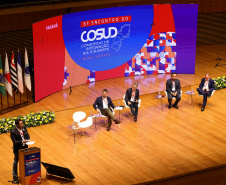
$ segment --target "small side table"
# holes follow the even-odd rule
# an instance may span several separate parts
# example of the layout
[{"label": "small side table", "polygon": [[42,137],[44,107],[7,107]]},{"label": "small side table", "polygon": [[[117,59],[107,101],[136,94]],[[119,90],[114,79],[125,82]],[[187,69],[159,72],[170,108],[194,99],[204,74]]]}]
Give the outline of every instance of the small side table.
[{"label": "small side table", "polygon": [[[79,128],[78,124],[77,126],[73,124],[72,125],[67,127],[68,129],[73,130],[74,134],[74,142],[76,145],[75,140],[76,134],[75,130],[79,129]],[[70,137],[70,135],[68,139],[69,141]]]},{"label": "small side table", "polygon": [[193,105],[193,109],[194,107],[193,95],[195,95],[194,91],[192,90],[188,91],[187,91],[184,93],[188,95],[187,103],[186,101],[185,107],[186,106],[190,98],[191,98],[191,104]]},{"label": "small side table", "polygon": [[159,101],[161,102],[162,110],[163,112],[163,108],[162,99],[166,98],[166,96],[164,95],[158,95],[154,97],[157,99],[158,99],[157,105]]},{"label": "small side table", "polygon": [[120,120],[120,112],[126,107],[124,106],[116,106],[116,110],[120,111],[119,112],[119,122]]},{"label": "small side table", "polygon": [[96,130],[96,125],[97,123],[96,118],[101,117],[103,116],[100,114],[92,114],[89,116],[95,118],[95,132],[97,129]]}]

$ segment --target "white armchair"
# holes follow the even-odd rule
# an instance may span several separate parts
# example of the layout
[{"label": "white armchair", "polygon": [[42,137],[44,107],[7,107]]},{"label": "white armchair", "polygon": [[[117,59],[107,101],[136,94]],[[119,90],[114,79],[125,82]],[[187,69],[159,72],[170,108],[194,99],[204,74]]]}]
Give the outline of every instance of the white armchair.
[{"label": "white armchair", "polygon": [[[208,98],[212,97],[214,93],[216,90],[213,90],[209,96],[207,96]],[[202,97],[204,96],[197,91],[199,96],[203,96]],[[205,105],[212,106],[211,104],[207,104]]]},{"label": "white armchair", "polygon": [[[213,97],[213,95],[216,90],[213,90],[209,96],[206,97],[210,98],[212,95]],[[203,97],[203,95],[198,92],[198,95]]]},{"label": "white armchair", "polygon": [[90,127],[93,123],[93,117],[89,117],[85,120],[87,121],[79,122],[78,121],[79,128],[82,128],[83,132],[83,136],[84,134],[84,128]]},{"label": "white armchair", "polygon": [[[75,123],[76,121],[78,124],[78,128],[76,129],[82,128],[83,132],[83,136],[84,134],[84,128],[90,127],[93,123],[93,119],[92,117],[88,117],[85,121],[81,122],[80,121],[84,119],[86,116],[87,115],[83,112],[81,111],[77,111],[79,112],[75,112],[73,115],[73,119]],[[75,126],[72,126],[72,129],[75,129]]]},{"label": "white armchair", "polygon": [[[125,98],[126,94],[124,94],[123,97],[123,101],[125,105],[126,108],[130,108],[126,103]],[[138,103],[138,107],[140,107],[141,103],[141,99],[139,99]]]}]

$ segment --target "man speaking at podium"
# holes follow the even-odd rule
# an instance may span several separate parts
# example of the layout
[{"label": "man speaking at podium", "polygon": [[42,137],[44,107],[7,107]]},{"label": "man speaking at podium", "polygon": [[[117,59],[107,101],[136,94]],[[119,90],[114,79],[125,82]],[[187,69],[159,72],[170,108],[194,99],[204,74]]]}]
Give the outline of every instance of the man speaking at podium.
[{"label": "man speaking at podium", "polygon": [[10,135],[11,139],[13,143],[13,150],[14,156],[13,169],[12,174],[13,172],[13,179],[14,181],[18,181],[18,174],[17,170],[18,168],[19,154],[19,150],[21,149],[28,148],[28,145],[26,144],[30,139],[30,137],[27,131],[26,127],[23,126],[23,124],[22,120],[18,119],[16,119],[15,122],[16,127],[15,128],[11,130]]}]

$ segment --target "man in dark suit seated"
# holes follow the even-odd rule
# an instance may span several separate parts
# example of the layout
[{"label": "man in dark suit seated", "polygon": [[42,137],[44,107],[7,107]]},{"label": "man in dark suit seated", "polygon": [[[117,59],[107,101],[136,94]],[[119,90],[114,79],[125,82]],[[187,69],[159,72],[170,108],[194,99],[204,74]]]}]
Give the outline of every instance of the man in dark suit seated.
[{"label": "man in dark suit seated", "polygon": [[108,124],[107,131],[109,131],[112,124],[112,120],[115,121],[115,124],[119,124],[121,122],[117,120],[114,116],[111,110],[110,111],[110,107],[114,109],[114,111],[116,111],[115,107],[110,97],[107,96],[108,91],[106,90],[108,89],[104,89],[102,92],[102,96],[98,97],[94,103],[93,105],[94,109],[96,109],[97,112],[102,114],[103,115],[108,117]]},{"label": "man in dark suit seated", "polygon": [[173,106],[174,108],[178,109],[178,104],[181,99],[180,90],[181,92],[181,88],[180,81],[175,77],[177,76],[176,73],[172,73],[171,75],[171,79],[168,79],[166,85],[166,89],[168,97],[169,107],[168,105],[169,110],[172,106],[171,103],[172,102],[172,98],[175,97],[176,99],[176,100]]},{"label": "man in dark suit seated", "polygon": [[128,89],[127,88],[125,99],[126,104],[129,106],[134,117],[134,121],[136,122],[137,121],[138,109],[139,94],[139,90],[137,89],[138,85],[137,83],[134,83],[133,87]]},{"label": "man in dark suit seated", "polygon": [[203,95],[203,106],[201,110],[202,111],[206,110],[205,109],[205,108],[207,101],[207,97],[211,95],[212,91],[216,89],[215,88],[214,80],[211,79],[209,74],[206,74],[204,79],[203,77],[199,86],[199,88],[197,88],[198,93]]},{"label": "man in dark suit seated", "polygon": [[17,170],[18,168],[19,154],[19,150],[21,149],[28,148],[28,145],[25,144],[30,140],[30,137],[27,131],[26,127],[23,126],[23,124],[22,120],[18,119],[14,121],[16,126],[15,128],[11,130],[10,135],[11,139],[13,143],[13,150],[14,156],[13,169],[12,173],[13,175],[13,179],[14,181],[18,181],[18,174]]}]

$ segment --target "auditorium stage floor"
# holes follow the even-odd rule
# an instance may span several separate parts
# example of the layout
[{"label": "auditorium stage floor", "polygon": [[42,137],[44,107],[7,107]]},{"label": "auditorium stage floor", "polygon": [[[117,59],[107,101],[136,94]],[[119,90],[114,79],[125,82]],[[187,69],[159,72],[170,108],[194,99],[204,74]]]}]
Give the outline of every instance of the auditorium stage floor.
[{"label": "auditorium stage floor", "polygon": [[[225,149],[226,151],[226,125],[225,121],[226,113],[225,109],[226,99],[226,90],[219,90],[207,101],[213,106],[207,106],[205,111],[201,113],[201,108],[202,98],[194,94],[194,109],[190,103],[186,105],[187,95],[183,94],[178,110],[174,109],[168,110],[167,105],[167,99],[163,99],[163,111],[154,96],[160,91],[165,90],[165,83],[170,75],[149,75],[151,76],[120,78],[97,82],[92,86],[86,84],[73,88],[72,96],[69,96],[69,89],[54,94],[46,98],[35,104],[30,105],[24,108],[16,110],[1,116],[4,117],[23,115],[31,111],[48,110],[56,111],[56,123],[27,129],[32,139],[36,141],[35,146],[41,148],[42,161],[53,164],[69,168],[75,176],[75,181],[66,184],[78,184],[82,185],[103,184],[134,184],[149,181],[215,166],[226,162]],[[93,111],[92,104],[96,97],[100,95],[103,88],[107,88],[115,104],[122,104],[122,96],[125,92],[126,88],[130,87],[134,81],[138,82],[142,100],[139,112],[138,122],[135,123],[129,115],[130,113],[129,109],[124,109],[121,113],[122,123],[118,125],[113,124],[111,131],[107,133],[105,125],[101,124],[105,119],[97,118],[97,131],[94,125],[85,130],[88,135],[81,137],[78,132],[75,145],[72,131],[67,128],[72,122],[72,114],[77,111],[84,111],[88,115]],[[226,48],[224,44],[216,46],[201,46],[197,47],[196,75],[187,75],[179,74],[178,77],[181,80],[182,90],[196,89],[205,73],[210,73],[211,77],[224,76],[226,71],[226,66],[220,66],[215,68],[217,54],[210,51],[223,47]],[[0,184],[9,184],[7,180],[12,180],[11,172],[13,159],[12,144],[9,133],[0,135],[0,162],[1,166],[0,177]],[[61,180],[53,178],[45,179],[45,171],[42,166],[42,184],[60,184]],[[221,58],[226,58],[225,54],[221,53]]]}]

